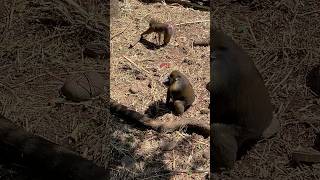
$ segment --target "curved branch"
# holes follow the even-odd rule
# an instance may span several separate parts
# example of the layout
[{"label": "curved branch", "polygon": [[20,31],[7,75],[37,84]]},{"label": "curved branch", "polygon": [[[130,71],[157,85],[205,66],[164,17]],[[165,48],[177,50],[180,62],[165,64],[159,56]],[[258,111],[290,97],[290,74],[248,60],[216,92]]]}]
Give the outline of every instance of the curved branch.
[{"label": "curved branch", "polygon": [[122,105],[111,99],[110,100],[110,109],[111,113],[115,114],[122,119],[126,120],[129,123],[133,123],[145,127],[143,128],[152,129],[159,132],[172,132],[178,130],[182,128],[185,128],[188,133],[196,133],[205,137],[206,138],[210,136],[210,127],[204,124],[199,123],[194,121],[190,119],[184,119],[179,121],[165,122],[161,122],[155,119],[150,118],[145,115],[138,112],[130,109],[126,106]]}]

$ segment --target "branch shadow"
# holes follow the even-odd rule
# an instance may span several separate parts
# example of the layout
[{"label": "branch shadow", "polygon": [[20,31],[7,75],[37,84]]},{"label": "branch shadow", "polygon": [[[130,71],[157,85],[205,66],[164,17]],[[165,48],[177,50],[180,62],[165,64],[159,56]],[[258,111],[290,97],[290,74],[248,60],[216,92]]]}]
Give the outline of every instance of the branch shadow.
[{"label": "branch shadow", "polygon": [[171,113],[171,111],[166,105],[163,101],[159,100],[157,101],[156,101],[150,104],[147,109],[146,109],[144,113],[147,114],[148,117],[154,119],[162,116],[168,113]]}]

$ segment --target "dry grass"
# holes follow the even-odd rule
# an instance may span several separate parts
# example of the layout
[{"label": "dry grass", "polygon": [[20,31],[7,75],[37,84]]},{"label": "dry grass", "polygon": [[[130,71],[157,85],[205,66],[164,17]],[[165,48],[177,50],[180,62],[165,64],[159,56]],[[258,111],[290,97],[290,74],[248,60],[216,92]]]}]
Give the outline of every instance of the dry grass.
[{"label": "dry grass", "polygon": [[[179,118],[169,113],[156,118],[160,121],[174,120],[178,121],[183,118],[192,118],[197,121],[209,123],[209,114],[200,114],[201,109],[208,109],[209,101],[209,95],[205,88],[205,84],[209,81],[209,47],[192,47],[192,40],[205,38],[209,36],[209,12],[194,10],[175,5],[167,5],[159,3],[149,4],[143,4],[136,0],[131,0],[120,3],[121,11],[119,18],[114,19],[111,24],[111,97],[123,104],[129,106],[142,113],[148,110],[158,112],[156,108],[162,108],[161,103],[165,102],[166,88],[160,83],[174,68],[184,73],[192,83],[196,93],[196,101],[190,109]],[[203,157],[203,153],[209,149],[209,140],[197,135],[188,135],[181,131],[170,134],[161,134],[150,130],[146,131],[137,129],[118,123],[115,117],[114,126],[116,131],[113,135],[115,139],[113,144],[114,156],[113,179],[203,179],[209,167],[209,159]],[[139,40],[140,34],[148,28],[148,21],[152,16],[162,21],[169,21],[175,24],[179,24],[176,29],[176,36],[171,40],[169,45],[161,49],[149,50],[139,42],[131,50],[127,47]],[[164,151],[162,147],[167,144],[175,148],[170,151]],[[161,67],[161,63],[170,63],[170,68]],[[152,34],[148,38],[151,42],[156,42]],[[142,76],[146,76],[146,80],[138,80]],[[130,93],[130,89],[134,89],[137,93]]]},{"label": "dry grass", "polygon": [[[82,2],[76,1],[83,7],[84,11],[66,2],[37,0],[23,1],[1,1],[0,28],[0,100],[3,105],[1,113],[27,130],[55,142],[66,146],[70,145],[67,140],[67,136],[72,136],[76,141],[73,148],[83,156],[104,167],[109,166],[110,152],[110,129],[106,110],[100,110],[104,103],[99,101],[90,102],[88,108],[81,105],[58,105],[53,102],[59,97],[58,91],[67,75],[83,71],[105,71],[106,61],[83,57],[82,50],[85,43],[97,39],[104,40],[105,26],[107,22],[105,16],[105,5],[94,1],[87,2],[85,7]],[[4,177],[5,171],[0,170],[1,178],[16,179],[14,172]]]},{"label": "dry grass", "polygon": [[[60,8],[56,12],[69,12],[69,14],[58,13],[46,14],[67,24],[51,26],[42,22],[32,22],[41,15],[36,11],[40,8],[27,6],[28,2],[40,2],[45,7],[52,8],[47,1],[3,1],[0,11],[0,73],[1,101],[4,105],[1,110],[4,115],[31,132],[38,134],[60,144],[67,145],[64,138],[73,133],[79,136],[75,149],[83,156],[93,160],[98,164],[107,166],[110,159],[113,179],[203,179],[209,163],[202,155],[209,147],[209,140],[196,135],[186,135],[183,131],[170,134],[160,134],[153,131],[140,130],[118,122],[117,117],[112,118],[111,123],[107,123],[105,114],[96,108],[87,108],[84,112],[81,106],[68,105],[56,106],[47,103],[58,97],[58,90],[62,83],[59,79],[64,79],[67,74],[80,71],[105,70],[105,62],[83,57],[81,51],[84,44],[102,35],[104,23],[85,23],[87,18],[78,8],[65,9],[58,5],[53,7]],[[281,121],[281,132],[279,136],[256,145],[242,160],[238,161],[233,171],[226,175],[217,175],[217,179],[253,178],[268,179],[319,179],[319,165],[292,167],[289,163],[289,153],[299,145],[306,146],[312,145],[315,136],[312,126],[319,127],[319,105],[315,103],[314,97],[305,86],[305,74],[312,66],[319,63],[319,12],[320,2],[311,0],[301,1],[265,1],[257,2],[254,8],[233,4],[215,2],[218,9],[215,14],[215,24],[223,29],[235,39],[252,57],[266,82],[275,108],[275,117]],[[131,0],[121,4],[121,12],[119,18],[114,20],[111,29],[111,97],[124,104],[132,107],[143,113],[153,102],[163,101],[165,96],[165,88],[158,83],[166,75],[174,69],[180,69],[192,81],[197,95],[197,102],[181,117],[177,117],[167,114],[158,119],[163,120],[190,117],[208,123],[209,114],[201,114],[199,110],[208,108],[209,98],[204,86],[209,80],[209,47],[191,47],[192,39],[207,37],[209,33],[209,22],[204,21],[209,19],[208,13],[171,5],[163,5],[159,3],[146,5],[135,0]],[[202,21],[178,26],[176,36],[167,47],[156,50],[149,50],[139,43],[132,49],[128,49],[129,45],[134,43],[139,38],[139,34],[147,28],[147,18],[156,16],[160,19],[178,24],[189,22]],[[78,1],[87,12],[90,19],[104,19],[103,8],[98,6],[88,6],[99,1],[88,1],[86,5]],[[137,71],[150,76],[150,80],[136,80]],[[174,150],[164,151],[163,145],[173,144]],[[139,93],[132,94],[127,90],[135,85]],[[171,63],[171,68],[160,68],[160,63]],[[108,145],[111,136],[112,155],[111,160]],[[92,106],[102,106],[100,102],[93,102]],[[127,66],[132,70],[120,70]],[[110,137],[110,124],[113,131]],[[1,166],[0,174],[5,173]],[[147,87],[151,81],[151,88]]]},{"label": "dry grass", "polygon": [[246,178],[261,179],[320,179],[319,163],[311,166],[301,165],[297,167],[290,166],[289,159],[290,152],[299,146],[311,146],[315,137],[313,126],[318,128],[320,124],[320,111],[319,104],[315,103],[315,98],[305,86],[305,80],[306,72],[311,69],[314,65],[320,63],[319,51],[320,46],[319,21],[319,10],[320,4],[318,1],[310,0],[303,1],[299,0],[295,1],[288,0],[286,1],[255,1],[251,8],[235,3],[234,4],[222,3],[215,1],[215,5],[214,9],[218,8],[214,17],[214,24],[232,36],[248,52],[255,62],[263,77],[272,98],[272,102],[275,108],[274,115],[280,120],[281,126],[281,131],[279,136],[267,141],[261,142],[254,147],[249,153],[236,163],[236,167],[228,175],[216,175],[215,179],[242,179]]}]

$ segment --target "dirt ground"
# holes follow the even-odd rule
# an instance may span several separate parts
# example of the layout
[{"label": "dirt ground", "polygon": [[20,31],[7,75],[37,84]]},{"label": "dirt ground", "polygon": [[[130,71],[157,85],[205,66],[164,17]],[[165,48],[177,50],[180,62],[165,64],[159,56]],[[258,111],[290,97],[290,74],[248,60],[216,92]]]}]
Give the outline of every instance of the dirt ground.
[{"label": "dirt ground", "polygon": [[[73,7],[65,8],[57,1],[34,0],[30,1],[0,1],[0,89],[1,113],[28,131],[39,135],[59,144],[71,146],[66,140],[69,135],[77,141],[71,147],[83,156],[104,167],[110,166],[112,171],[112,179],[204,179],[209,167],[209,158],[203,155],[209,148],[209,140],[195,134],[191,135],[185,133],[181,130],[170,134],[163,134],[150,130],[142,130],[122,123],[114,116],[109,122],[101,101],[91,101],[88,105],[78,104],[54,104],[59,95],[58,91],[67,75],[85,71],[94,71],[105,72],[107,62],[92,58],[84,57],[82,51],[85,44],[101,36],[101,30],[96,23],[90,23],[84,20],[79,10]],[[250,4],[229,3],[229,1],[215,0],[214,5],[214,24],[232,36],[252,57],[265,81],[275,108],[274,117],[280,119],[281,129],[279,136],[260,142],[239,161],[231,172],[224,174],[216,174],[214,179],[320,179],[320,164],[292,166],[290,162],[290,153],[299,146],[311,146],[315,137],[314,128],[320,125],[320,117],[319,102],[305,86],[306,72],[320,62],[319,58],[320,36],[318,23],[320,2],[309,0],[254,1]],[[178,69],[186,75],[193,84],[197,96],[194,104],[181,118],[168,113],[156,118],[163,121],[190,118],[209,124],[209,115],[207,110],[209,102],[209,94],[204,88],[209,79],[209,47],[192,47],[192,40],[209,36],[209,12],[190,9],[175,5],[168,5],[159,3],[143,4],[136,0],[128,0],[120,4],[121,10],[118,17],[111,24],[111,97],[123,104],[129,106],[142,113],[146,111],[156,113],[165,99],[166,90],[159,82],[174,69]],[[176,35],[166,47],[154,50],[148,49],[139,42],[131,49],[127,48],[139,39],[139,35],[148,27],[148,20],[152,16],[164,21],[170,21],[177,25]],[[89,13],[90,18],[104,20],[105,6],[91,6],[90,3],[97,5],[98,1],[76,1]],[[19,175],[19,168],[0,166],[0,179],[16,179]],[[149,40],[154,41],[154,35],[149,35]],[[169,62],[170,68],[161,64]],[[46,19],[38,20],[42,16],[50,18]]]},{"label": "dirt ground", "polygon": [[[209,94],[205,87],[210,78],[209,59],[210,51],[209,47],[192,47],[193,40],[209,37],[210,24],[209,19],[209,12],[190,9],[181,6],[158,3],[144,4],[137,0],[129,0],[119,4],[121,11],[117,18],[111,21],[111,97],[119,102],[132,108],[141,113],[151,113],[160,121],[178,121],[184,118],[189,118],[209,124]],[[114,117],[113,125],[115,130],[113,134],[114,141],[112,145],[113,153],[113,179],[203,179],[209,169],[209,158],[203,155],[209,148],[209,138],[205,139],[199,135],[184,134],[183,130],[168,134],[159,133],[152,130],[141,130],[122,124]],[[185,74],[192,84],[196,94],[196,100],[191,108],[180,117],[164,112],[163,106],[166,96],[166,89],[161,83],[168,74],[175,69]],[[148,29],[150,18],[155,18],[163,22],[170,22],[176,26],[176,32],[169,45],[158,49],[148,49],[142,43],[138,43],[131,49],[127,48],[138,41],[141,33]],[[151,42],[156,43],[155,34],[151,34],[146,37]]]},{"label": "dirt ground", "polygon": [[307,72],[315,65],[320,63],[320,53],[319,13],[320,1],[305,0],[255,1],[250,4],[229,3],[228,1],[215,0],[214,3],[214,25],[222,29],[231,36],[248,52],[255,62],[265,81],[274,105],[274,118],[279,118],[281,125],[281,130],[279,136],[273,138],[259,143],[251,150],[241,160],[237,162],[235,168],[229,173],[216,175],[213,179],[320,179],[320,164],[306,165],[302,165],[295,167],[291,166],[290,161],[290,153],[299,146],[312,146],[315,136],[313,125],[316,129],[320,127],[320,113],[319,102],[305,86],[305,77]]},{"label": "dirt ground", "polygon": [[[84,16],[80,10],[62,1],[46,1],[38,0],[24,1],[20,0],[10,1],[0,1],[0,88],[1,114],[26,130],[41,136],[54,142],[71,148],[82,156],[91,160],[103,167],[108,167],[110,156],[110,128],[106,111],[102,109],[104,103],[97,100],[89,102],[86,106],[81,104],[59,104],[55,103],[59,97],[59,91],[65,78],[70,75],[81,72],[94,71],[105,73],[107,61],[83,56],[83,49],[87,42],[106,39],[100,34],[107,34],[106,28],[98,29],[96,23],[107,24],[105,6],[99,1],[91,1],[87,3],[83,1],[75,1],[89,13]],[[27,179],[20,176],[18,167],[7,167],[0,165],[0,179]],[[70,144],[67,137],[72,137],[75,142]]]}]

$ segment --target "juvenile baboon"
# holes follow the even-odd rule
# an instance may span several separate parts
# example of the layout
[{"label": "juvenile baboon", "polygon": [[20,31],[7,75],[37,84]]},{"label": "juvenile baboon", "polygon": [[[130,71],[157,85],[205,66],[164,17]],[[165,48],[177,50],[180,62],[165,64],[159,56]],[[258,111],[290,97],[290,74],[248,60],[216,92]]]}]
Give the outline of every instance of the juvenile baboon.
[{"label": "juvenile baboon", "polygon": [[195,96],[193,88],[191,84],[184,74],[176,70],[175,70],[170,73],[170,75],[164,80],[163,84],[167,86],[168,87],[166,100],[166,104],[169,108],[170,104],[170,100],[172,100],[174,108],[174,112],[178,115],[180,115],[187,109],[191,106],[195,99]]},{"label": "juvenile baboon", "polygon": [[34,176],[39,177],[42,179],[54,180],[58,179],[81,180],[101,180],[110,179],[109,170],[105,170],[105,169],[96,165],[91,161],[85,159],[78,154],[64,147],[39,136],[33,134],[18,126],[10,120],[1,115],[0,116],[0,142],[1,162],[11,163],[26,168],[28,172]]},{"label": "juvenile baboon", "polygon": [[149,27],[146,31],[141,34],[141,39],[146,35],[150,34],[154,32],[158,34],[158,42],[160,46],[161,38],[161,34],[165,35],[164,36],[164,38],[162,46],[163,46],[167,45],[170,41],[171,38],[174,34],[174,28],[172,24],[168,23],[163,23],[156,21],[158,20],[152,19],[151,19],[149,23]]}]

